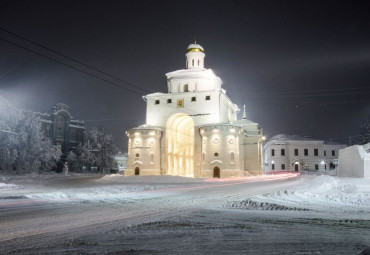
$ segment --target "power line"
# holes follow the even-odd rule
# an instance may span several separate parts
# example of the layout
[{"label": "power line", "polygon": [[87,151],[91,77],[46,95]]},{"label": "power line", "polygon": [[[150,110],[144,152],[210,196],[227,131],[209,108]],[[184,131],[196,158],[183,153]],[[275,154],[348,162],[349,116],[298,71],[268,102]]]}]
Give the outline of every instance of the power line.
[{"label": "power line", "polygon": [[[124,87],[116,83],[112,82],[108,80],[80,69],[73,66],[69,64],[67,64],[61,61],[45,55],[18,44],[10,41],[0,37],[0,41],[1,40],[9,44],[23,49],[50,60],[66,66],[86,74],[93,77],[104,81],[108,83],[117,87],[121,88],[138,95],[142,96],[143,95],[131,89],[127,88]],[[189,108],[185,107],[183,109],[187,109],[192,112],[197,113],[197,112]],[[209,121],[209,118],[199,117],[205,119]],[[180,110],[180,112],[185,112],[179,109],[178,109],[176,110]],[[175,109],[177,108],[174,107],[168,106]],[[138,88],[140,87],[136,86],[134,86]],[[143,90],[145,89],[140,89]]]},{"label": "power line", "polygon": [[75,58],[70,57],[57,51],[50,48],[32,40],[1,27],[0,26],[0,30],[4,31],[12,35],[22,39],[26,41],[39,47],[54,53],[65,58],[73,61],[79,64],[84,66],[101,73],[107,76],[122,82],[130,86],[141,90],[147,93],[149,93],[149,91],[129,82],[122,79],[118,77],[112,75],[106,72],[96,68],[81,61]]},{"label": "power line", "polygon": [[[370,86],[366,86],[364,87],[360,87],[342,88],[334,89],[316,90],[297,91],[292,91],[274,92],[262,92],[250,93],[246,92],[242,94],[255,95],[272,95],[287,94],[291,94],[308,93],[327,92],[345,91],[352,90],[370,89]],[[240,92],[236,92],[234,93],[232,92],[228,94],[240,94]]]},{"label": "power line", "polygon": [[88,72],[75,67],[71,65],[65,63],[61,61],[55,59],[51,57],[45,55],[33,50],[27,48],[23,46],[5,39],[4,38],[0,38],[0,40],[5,42],[9,44],[23,49],[27,51],[31,52],[35,54],[43,57],[47,59],[63,65],[78,71],[95,78],[106,82],[114,86],[125,90],[140,96],[142,96],[142,94],[138,92],[128,88],[121,86],[121,85],[95,75]]}]

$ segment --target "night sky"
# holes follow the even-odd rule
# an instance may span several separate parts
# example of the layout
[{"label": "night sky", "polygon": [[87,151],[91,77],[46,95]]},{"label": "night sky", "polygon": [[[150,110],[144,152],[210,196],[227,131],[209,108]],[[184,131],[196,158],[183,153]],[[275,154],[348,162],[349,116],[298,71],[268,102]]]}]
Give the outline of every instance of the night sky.
[{"label": "night sky", "polygon": [[[77,119],[85,120],[88,127],[102,126],[114,134],[117,146],[123,150],[127,150],[127,141],[124,132],[128,129],[145,123],[146,104],[140,96],[154,92],[167,92],[165,73],[185,68],[185,53],[187,45],[192,43],[194,35],[206,51],[205,66],[212,69],[223,81],[223,86],[231,100],[241,108],[245,103],[248,118],[260,124],[268,138],[279,133],[309,135],[323,139],[333,139],[339,142],[348,142],[348,136],[359,135],[361,121],[370,115],[370,1],[228,1],[50,1],[11,1],[0,1],[0,28],[5,29],[130,83],[145,90],[133,87],[34,45],[0,29],[0,89],[5,91],[13,104],[21,108],[42,112],[49,112],[54,104],[61,102],[70,106],[72,115]],[[4,39],[114,83],[114,85],[5,42]],[[132,93],[115,85],[117,85],[136,91]]]}]

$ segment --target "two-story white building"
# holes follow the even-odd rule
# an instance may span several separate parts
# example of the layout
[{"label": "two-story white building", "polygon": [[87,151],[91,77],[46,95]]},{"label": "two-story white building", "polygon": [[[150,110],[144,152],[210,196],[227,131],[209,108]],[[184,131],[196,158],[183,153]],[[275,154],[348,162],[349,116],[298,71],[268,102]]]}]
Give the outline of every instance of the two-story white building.
[{"label": "two-story white building", "polygon": [[222,88],[222,80],[210,69],[203,68],[205,55],[203,47],[195,43],[189,45],[186,51],[186,69],[166,73],[168,93],[153,93],[143,97],[147,105],[146,114],[146,124],[131,129],[126,132],[128,139],[128,165],[124,175],[171,175],[195,177],[216,177],[241,176],[262,173],[262,130],[258,124],[247,119],[244,111],[243,118],[239,121],[236,116],[240,110],[231,100]]},{"label": "two-story white building", "polygon": [[304,170],[326,171],[335,168],[334,160],[338,158],[338,151],[347,145],[336,143],[331,141],[325,142],[325,141],[297,135],[290,135],[281,134],[274,136],[264,143],[264,172],[277,171],[296,171],[296,172]]}]

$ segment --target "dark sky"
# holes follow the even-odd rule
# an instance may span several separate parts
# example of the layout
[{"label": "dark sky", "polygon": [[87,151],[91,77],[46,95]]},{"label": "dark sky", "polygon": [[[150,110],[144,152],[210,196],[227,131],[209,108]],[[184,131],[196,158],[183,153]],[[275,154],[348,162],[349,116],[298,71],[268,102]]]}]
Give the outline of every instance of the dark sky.
[{"label": "dark sky", "polygon": [[[185,67],[185,49],[195,34],[206,53],[205,66],[214,70],[221,79],[228,96],[241,108],[246,103],[248,118],[260,124],[268,137],[279,133],[309,135],[324,139],[334,138],[338,141],[346,142],[349,136],[359,134],[361,121],[370,115],[370,1],[364,1],[142,1],[30,1],[2,0],[0,4],[0,27],[6,29],[138,86],[150,92],[166,92],[165,73]],[[139,95],[147,93],[136,89],[138,94],[131,93],[71,68],[57,63],[0,40],[0,88],[6,92],[16,106],[47,113],[55,103],[62,102],[70,106],[72,115],[77,119],[86,120],[87,126],[102,126],[112,132],[119,147],[126,151],[127,145],[125,130],[145,123],[145,104]],[[13,42],[118,84],[129,87],[123,83],[98,73],[24,41],[1,30],[0,38]]]}]

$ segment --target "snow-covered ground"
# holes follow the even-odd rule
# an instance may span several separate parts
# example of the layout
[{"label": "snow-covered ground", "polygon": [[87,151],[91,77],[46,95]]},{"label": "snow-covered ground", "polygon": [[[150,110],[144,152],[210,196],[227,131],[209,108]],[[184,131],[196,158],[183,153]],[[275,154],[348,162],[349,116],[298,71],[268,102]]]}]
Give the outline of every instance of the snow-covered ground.
[{"label": "snow-covered ground", "polygon": [[301,186],[297,186],[291,189],[278,191],[273,193],[261,194],[249,197],[241,201],[230,201],[225,205],[230,208],[247,209],[278,210],[318,211],[334,213],[350,213],[353,218],[356,214],[366,216],[370,213],[370,179],[350,178],[342,178],[322,175],[320,176],[301,176],[302,179],[306,179],[305,183]]},{"label": "snow-covered ground", "polygon": [[0,177],[0,187],[8,187],[0,190],[0,244],[3,253],[26,254],[217,254],[356,254],[370,245],[370,179],[339,178],[330,176],[303,175],[297,178],[292,175],[285,175],[239,178],[218,181],[210,180],[167,176],[125,177],[120,175],[92,176],[77,175],[67,176],[52,174],[48,175],[11,176]]}]

